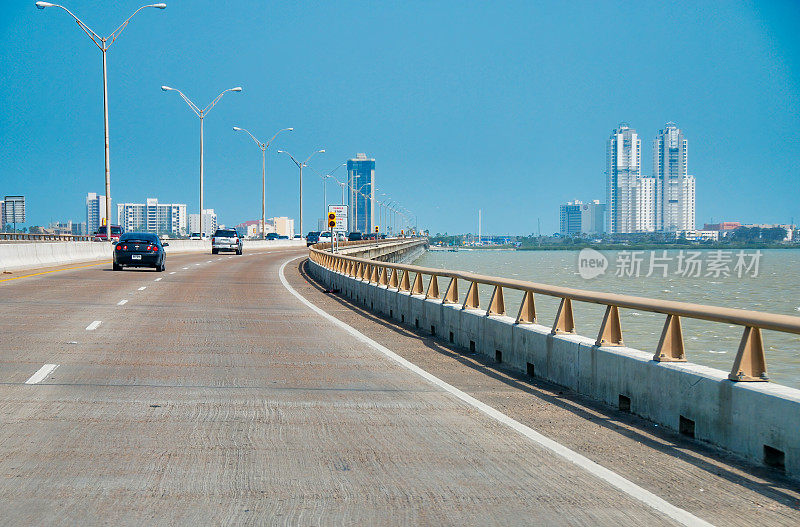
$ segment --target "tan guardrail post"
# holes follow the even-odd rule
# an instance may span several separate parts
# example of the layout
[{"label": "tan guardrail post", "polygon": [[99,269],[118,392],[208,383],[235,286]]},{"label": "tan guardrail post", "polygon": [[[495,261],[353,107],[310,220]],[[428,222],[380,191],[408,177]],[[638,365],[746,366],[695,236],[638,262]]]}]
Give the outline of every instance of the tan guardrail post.
[{"label": "tan guardrail post", "polygon": [[410,284],[409,275],[410,271],[406,270],[404,270],[402,276],[402,278],[400,282],[399,291],[407,292],[410,291]]},{"label": "tan guardrail post", "polygon": [[668,314],[662,331],[657,350],[652,360],[667,362],[686,362],[685,351],[680,317],[676,315]]},{"label": "tan guardrail post", "polygon": [[437,275],[431,275],[431,277],[425,298],[428,299],[440,299],[440,294],[438,284],[438,279]]},{"label": "tan guardrail post", "polygon": [[612,305],[607,306],[595,345],[600,346],[622,346],[623,342],[621,325],[618,308],[619,307]]},{"label": "tan guardrail post", "polygon": [[768,380],[765,356],[763,346],[763,341],[760,328],[756,327],[747,326],[744,330],[735,361],[732,369],[728,377],[730,380],[737,381],[755,382]]},{"label": "tan guardrail post", "polygon": [[381,270],[378,284],[382,286],[386,286],[388,285],[387,272],[387,268],[385,267],[381,267]]},{"label": "tan guardrail post", "polygon": [[534,297],[534,293],[531,291],[525,291],[515,323],[518,324],[530,324],[536,322],[536,318]]},{"label": "tan guardrail post", "polygon": [[373,265],[370,279],[370,283],[378,283],[379,279],[378,273],[379,273],[377,265]]},{"label": "tan guardrail post", "polygon": [[553,325],[551,333],[554,334],[567,333],[571,334],[575,333],[575,328],[574,319],[571,301],[570,297],[563,297],[559,306],[554,324]]},{"label": "tan guardrail post", "polygon": [[487,316],[494,315],[502,316],[506,313],[502,286],[495,286],[486,314]]},{"label": "tan guardrail post", "polygon": [[479,309],[480,305],[479,299],[478,282],[470,282],[470,285],[467,291],[464,302],[461,309]]},{"label": "tan guardrail post", "polygon": [[447,287],[443,300],[443,304],[456,304],[459,302],[458,285],[456,277],[452,277]]},{"label": "tan guardrail post", "polygon": [[392,269],[391,271],[391,275],[389,279],[389,288],[399,290],[399,281],[398,276],[399,270],[397,269]]},{"label": "tan guardrail post", "polygon": [[418,272],[415,277],[411,291],[411,295],[419,295],[424,293],[424,290],[422,277],[422,273]]}]

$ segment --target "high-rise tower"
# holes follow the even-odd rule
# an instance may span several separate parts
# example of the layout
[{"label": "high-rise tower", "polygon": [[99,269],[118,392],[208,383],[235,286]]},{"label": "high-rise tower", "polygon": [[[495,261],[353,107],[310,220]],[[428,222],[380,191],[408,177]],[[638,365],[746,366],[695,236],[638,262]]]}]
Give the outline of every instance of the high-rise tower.
[{"label": "high-rise tower", "polygon": [[641,177],[640,168],[640,158],[641,142],[636,131],[626,123],[621,123],[617,129],[613,130],[607,142],[607,164],[606,177],[607,181],[608,233],[622,233],[633,232],[637,230],[637,195]]},{"label": "high-rise tower", "polygon": [[655,223],[658,230],[666,231],[693,230],[695,226],[695,177],[688,174],[688,143],[681,130],[672,122],[668,122],[663,129],[659,131],[653,142],[653,170],[656,181],[656,214]]}]

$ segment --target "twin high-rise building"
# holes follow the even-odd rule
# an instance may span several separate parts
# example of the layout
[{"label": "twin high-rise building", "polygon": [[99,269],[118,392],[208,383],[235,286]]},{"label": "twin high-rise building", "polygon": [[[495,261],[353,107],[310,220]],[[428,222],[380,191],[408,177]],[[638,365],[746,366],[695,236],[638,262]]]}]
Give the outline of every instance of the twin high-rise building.
[{"label": "twin high-rise building", "polygon": [[688,143],[680,130],[671,121],[658,134],[653,143],[653,161],[654,177],[641,176],[641,140],[636,131],[626,123],[622,123],[613,131],[607,143],[607,181],[608,233],[617,233],[690,230],[695,229],[695,179],[687,172]]},{"label": "twin high-rise building", "polygon": [[655,219],[658,230],[669,231],[691,230],[695,229],[695,177],[688,174],[688,144],[680,129],[676,127],[675,123],[669,122],[658,134],[653,143],[653,162],[654,176],[656,180]]}]

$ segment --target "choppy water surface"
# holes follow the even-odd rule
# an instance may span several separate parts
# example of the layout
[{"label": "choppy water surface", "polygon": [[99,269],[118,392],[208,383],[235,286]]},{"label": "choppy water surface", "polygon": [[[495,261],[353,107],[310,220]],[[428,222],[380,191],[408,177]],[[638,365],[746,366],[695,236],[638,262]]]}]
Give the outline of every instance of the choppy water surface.
[{"label": "choppy water surface", "polygon": [[[639,276],[616,276],[618,253],[614,251],[603,252],[611,265],[605,274],[592,279],[583,279],[578,272],[578,251],[520,251],[462,250],[458,252],[430,251],[414,263],[421,266],[454,269],[567,287],[671,300],[800,316],[800,250],[762,250],[757,277],[752,276],[752,270],[739,278],[733,270],[735,260],[730,264],[731,276],[684,276],[677,273],[678,251],[667,251],[669,276],[663,278],[660,268],[648,278],[650,251],[645,251],[642,272]],[[688,361],[730,372],[740,339],[743,327],[683,318],[682,323]],[[800,336],[764,330],[763,335],[769,376],[772,382],[800,388]],[[629,310],[620,310],[625,345],[649,352],[655,352],[665,315]],[[573,306],[577,332],[588,337],[596,337],[604,311],[603,306],[574,302]],[[544,325],[552,325],[558,305],[558,299],[536,295],[537,319]],[[505,294],[507,314],[515,316],[522,295],[508,290]],[[487,306],[491,293],[490,287],[481,287],[480,294],[482,307]],[[701,257],[706,263],[713,258],[712,251],[703,251]],[[705,266],[702,275],[708,274]],[[442,280],[441,289],[447,285]]]}]

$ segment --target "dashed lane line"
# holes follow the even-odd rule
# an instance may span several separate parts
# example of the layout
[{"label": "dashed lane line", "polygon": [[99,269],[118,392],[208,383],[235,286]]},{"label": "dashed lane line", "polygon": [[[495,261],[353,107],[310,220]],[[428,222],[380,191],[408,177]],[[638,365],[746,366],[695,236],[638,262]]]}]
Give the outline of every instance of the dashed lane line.
[{"label": "dashed lane line", "polygon": [[88,325],[85,329],[88,331],[90,331],[94,330],[101,325],[102,322],[100,321],[94,321]]},{"label": "dashed lane line", "polygon": [[605,467],[545,436],[453,386],[414,364],[318,307],[304,297],[289,284],[283,272],[287,264],[305,256],[297,256],[284,262],[279,269],[278,274],[283,285],[290,293],[315,312],[350,334],[357,339],[380,352],[390,359],[493,419],[509,427],[558,456],[574,464],[598,478],[683,525],[690,526],[711,526],[711,524],[685,510],[674,505]]},{"label": "dashed lane line", "polygon": [[116,304],[119,306],[125,305],[128,301],[128,299],[122,299]]},{"label": "dashed lane line", "polygon": [[173,271],[169,273],[171,275],[176,274],[176,271]]},{"label": "dashed lane line", "polygon": [[158,282],[162,280],[164,278],[162,277],[158,277],[160,278],[156,278],[154,281],[154,282]]},{"label": "dashed lane line", "polygon": [[138,290],[139,291],[145,290],[146,288],[146,286],[141,286],[143,287],[139,287]]},{"label": "dashed lane line", "polygon": [[42,381],[56,369],[60,365],[54,364],[45,364],[24,383],[27,384],[36,384]]}]

